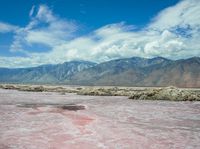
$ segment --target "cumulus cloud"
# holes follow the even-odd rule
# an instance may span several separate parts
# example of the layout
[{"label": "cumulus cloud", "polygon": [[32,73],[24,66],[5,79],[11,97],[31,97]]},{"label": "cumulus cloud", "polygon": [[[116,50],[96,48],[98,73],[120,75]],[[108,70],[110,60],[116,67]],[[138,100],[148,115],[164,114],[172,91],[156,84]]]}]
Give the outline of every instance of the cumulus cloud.
[{"label": "cumulus cloud", "polygon": [[[72,22],[60,18],[52,13],[54,12],[46,6],[42,4],[36,12],[36,7],[32,8],[30,13],[31,19],[30,23],[26,27],[17,29],[15,39],[12,45],[15,48],[20,49],[27,54],[27,57],[14,57],[10,58],[2,57],[0,59],[0,66],[17,67],[36,66],[41,64],[54,63],[60,63],[72,60],[86,60],[98,62],[101,62],[113,59],[137,56],[142,57],[153,57],[160,56],[172,59],[186,58],[194,56],[200,56],[200,0],[183,0],[174,6],[167,8],[162,11],[145,27],[139,30],[132,25],[128,25],[123,22],[115,24],[110,24],[102,27],[94,31],[87,35],[76,37],[77,25]],[[24,45],[33,45],[36,44],[43,44],[49,46],[50,51],[45,53],[31,53],[24,49]]]}]

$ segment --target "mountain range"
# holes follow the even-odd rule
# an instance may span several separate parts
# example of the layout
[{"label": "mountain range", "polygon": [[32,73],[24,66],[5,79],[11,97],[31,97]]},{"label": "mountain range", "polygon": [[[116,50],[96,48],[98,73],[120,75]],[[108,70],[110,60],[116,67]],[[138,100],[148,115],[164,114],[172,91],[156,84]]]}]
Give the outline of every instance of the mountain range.
[{"label": "mountain range", "polygon": [[84,61],[74,61],[66,62],[62,64],[52,65],[42,65],[37,67],[27,68],[17,68],[13,69],[7,68],[0,68],[0,83],[22,83],[45,84],[55,84],[78,85],[95,85],[118,86],[169,86],[171,85],[181,87],[200,87],[200,57],[194,57],[186,59],[174,60],[167,59],[162,57],[157,57],[149,59],[145,58],[135,57],[131,57],[133,58],[128,58],[113,60],[97,64],[92,62]]}]

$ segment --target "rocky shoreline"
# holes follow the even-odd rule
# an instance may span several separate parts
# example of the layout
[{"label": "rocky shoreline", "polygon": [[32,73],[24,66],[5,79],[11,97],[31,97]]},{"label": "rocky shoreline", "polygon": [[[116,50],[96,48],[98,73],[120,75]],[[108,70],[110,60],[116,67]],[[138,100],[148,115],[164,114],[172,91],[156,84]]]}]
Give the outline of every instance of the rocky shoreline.
[{"label": "rocky shoreline", "polygon": [[166,87],[159,87],[161,88],[153,87],[106,87],[108,86],[103,87],[99,87],[95,86],[96,87],[82,86],[59,86],[39,85],[30,85],[10,84],[0,84],[0,88],[3,89],[9,89],[21,91],[40,92],[57,92],[62,94],[69,93],[75,93],[79,95],[101,96],[126,96],[130,98],[128,99],[139,100],[159,100],[180,101],[200,101],[200,89],[191,89],[193,88],[188,89],[173,87],[174,86]]},{"label": "rocky shoreline", "polygon": [[130,99],[147,100],[163,100],[180,101],[200,101],[200,91],[181,89],[174,87],[167,87],[163,88],[151,89],[140,92],[137,92],[133,94],[129,97]]}]

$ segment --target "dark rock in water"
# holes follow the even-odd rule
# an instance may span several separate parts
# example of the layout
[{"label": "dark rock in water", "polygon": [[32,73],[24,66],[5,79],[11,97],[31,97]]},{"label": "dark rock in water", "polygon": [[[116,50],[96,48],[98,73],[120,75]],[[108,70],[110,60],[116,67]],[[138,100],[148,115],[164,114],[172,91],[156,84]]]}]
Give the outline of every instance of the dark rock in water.
[{"label": "dark rock in water", "polygon": [[60,108],[64,110],[74,111],[83,110],[85,109],[85,106],[81,105],[76,105],[72,104],[74,105],[65,105],[57,107]]},{"label": "dark rock in water", "polygon": [[34,109],[40,107],[47,107],[56,108],[64,110],[74,111],[83,110],[85,109],[85,106],[84,105],[70,104],[58,104],[42,103],[27,103],[23,104],[18,104],[15,106],[22,108],[30,108]]}]

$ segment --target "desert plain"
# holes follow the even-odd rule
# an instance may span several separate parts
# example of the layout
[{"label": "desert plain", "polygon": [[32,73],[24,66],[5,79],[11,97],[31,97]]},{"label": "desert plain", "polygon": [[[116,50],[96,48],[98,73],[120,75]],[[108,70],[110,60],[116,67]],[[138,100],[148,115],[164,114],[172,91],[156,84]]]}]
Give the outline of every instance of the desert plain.
[{"label": "desert plain", "polygon": [[[25,91],[14,88],[0,89],[0,148],[3,149],[74,149],[156,149],[181,149],[185,148],[190,149],[198,149],[200,146],[200,101],[180,101],[158,100],[137,100],[131,99],[127,96],[117,95],[113,96],[105,95],[100,96],[90,95],[77,94],[77,90],[82,90],[81,87],[69,87],[64,91],[60,88],[55,88],[63,91],[50,91],[33,90]],[[139,88],[133,89],[142,91],[145,89]],[[198,92],[197,88],[194,93]],[[120,90],[115,88],[113,90]]]}]

